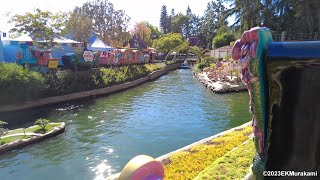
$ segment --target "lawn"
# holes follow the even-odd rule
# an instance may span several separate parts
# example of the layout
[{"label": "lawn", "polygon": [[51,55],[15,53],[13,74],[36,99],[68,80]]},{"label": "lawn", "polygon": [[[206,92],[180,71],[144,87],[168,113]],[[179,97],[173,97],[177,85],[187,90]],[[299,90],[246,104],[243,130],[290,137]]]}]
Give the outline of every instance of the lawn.
[{"label": "lawn", "polygon": [[17,136],[13,136],[0,139],[0,145],[12,142],[17,140],[26,139],[30,138],[32,136],[25,135],[27,136],[21,135]]},{"label": "lawn", "polygon": [[[38,125],[35,125],[37,126],[26,128],[25,131],[27,133],[38,133],[38,131],[42,128]],[[51,123],[47,125],[46,128],[46,132],[50,132],[49,131],[53,130],[54,127],[57,127],[61,125],[61,123]],[[22,128],[18,128],[20,129],[10,130],[7,134],[6,132],[5,136],[19,133],[24,133],[23,129]]]}]

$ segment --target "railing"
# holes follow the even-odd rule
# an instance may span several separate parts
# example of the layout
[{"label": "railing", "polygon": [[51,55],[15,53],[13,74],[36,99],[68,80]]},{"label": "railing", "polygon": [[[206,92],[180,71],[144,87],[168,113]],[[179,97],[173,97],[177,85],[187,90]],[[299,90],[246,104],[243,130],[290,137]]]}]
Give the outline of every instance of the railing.
[{"label": "railing", "polygon": [[289,33],[283,32],[280,34],[274,34],[273,32],[273,40],[277,42],[286,41],[313,41],[320,40],[320,32],[308,33]]}]

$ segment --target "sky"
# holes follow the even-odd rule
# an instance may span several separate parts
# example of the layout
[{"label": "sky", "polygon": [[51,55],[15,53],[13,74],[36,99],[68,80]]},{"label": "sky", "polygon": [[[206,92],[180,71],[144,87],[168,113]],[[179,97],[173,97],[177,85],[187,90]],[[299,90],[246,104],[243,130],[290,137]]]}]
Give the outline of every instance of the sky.
[{"label": "sky", "polygon": [[[129,25],[129,30],[133,27],[136,22],[147,21],[155,26],[159,27],[160,15],[162,5],[166,5],[167,7],[168,14],[170,14],[173,7],[176,14],[180,12],[185,14],[188,6],[189,5],[193,13],[197,15],[202,16],[207,6],[207,3],[212,0],[108,0],[113,3],[116,10],[121,9],[125,11],[127,15],[131,17],[131,21]],[[4,32],[8,32],[13,26],[7,23],[10,17],[16,14],[23,14],[27,12],[33,12],[37,8],[44,10],[48,10],[54,12],[60,12],[58,11],[66,12],[70,11],[76,6],[80,6],[88,0],[9,0],[4,3],[2,2],[0,6],[0,31]]]}]

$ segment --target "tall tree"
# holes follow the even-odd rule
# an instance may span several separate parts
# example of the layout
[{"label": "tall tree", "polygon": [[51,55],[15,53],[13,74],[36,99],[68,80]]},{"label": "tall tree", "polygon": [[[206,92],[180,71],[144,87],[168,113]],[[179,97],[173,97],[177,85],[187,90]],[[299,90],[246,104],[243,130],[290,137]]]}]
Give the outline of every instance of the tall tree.
[{"label": "tall tree", "polygon": [[187,18],[185,26],[185,33],[184,31],[185,37],[190,37],[191,35],[192,28],[192,24],[191,19],[193,15],[191,10],[188,4],[188,7],[186,11],[186,16]]},{"label": "tall tree", "polygon": [[70,15],[70,16],[67,22],[65,31],[69,32],[72,38],[80,42],[88,42],[92,35],[94,31],[93,28],[93,23],[91,18],[83,14],[76,10],[74,10]]},{"label": "tall tree", "polygon": [[207,4],[207,8],[202,19],[200,27],[200,31],[199,36],[202,46],[209,49],[212,47],[212,40],[215,35],[218,28],[223,25],[227,23],[226,22],[225,8],[222,2],[222,0],[215,0],[217,1],[212,1]]},{"label": "tall tree", "polygon": [[161,31],[165,34],[166,34],[170,31],[167,30],[169,30],[168,25],[168,19],[167,8],[164,4],[161,9],[160,21],[160,25]]},{"label": "tall tree", "polygon": [[151,30],[147,25],[145,22],[139,22],[138,24],[137,22],[132,31],[133,34],[139,34],[142,40],[148,44],[149,46],[152,42],[151,41]]},{"label": "tall tree", "polygon": [[151,36],[150,34],[151,42],[147,44],[149,45],[147,46],[152,46],[154,40],[159,39],[163,34],[158,28],[158,27],[152,25],[148,22],[146,21],[142,22],[151,30]]},{"label": "tall tree", "polygon": [[76,7],[74,11],[89,17],[92,21],[93,25],[93,29],[95,33],[99,34],[100,38],[106,42],[110,45],[116,47],[121,47],[123,43],[129,39],[130,35],[127,29],[131,17],[127,16],[123,10],[116,10],[111,2],[107,0],[93,0],[87,2],[80,7]]}]

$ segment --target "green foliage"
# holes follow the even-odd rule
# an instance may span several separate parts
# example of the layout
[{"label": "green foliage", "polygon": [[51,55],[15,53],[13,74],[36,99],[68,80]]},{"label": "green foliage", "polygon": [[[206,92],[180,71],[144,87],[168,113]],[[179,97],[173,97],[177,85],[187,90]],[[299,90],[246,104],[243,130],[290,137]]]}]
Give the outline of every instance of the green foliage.
[{"label": "green foliage", "polygon": [[81,7],[76,7],[72,12],[80,16],[76,18],[75,22],[81,22],[81,23],[85,22],[87,24],[79,24],[75,27],[82,27],[78,30],[74,28],[72,29],[75,30],[79,33],[83,32],[88,33],[89,29],[86,29],[86,27],[89,27],[90,23],[88,20],[77,19],[85,17],[90,18],[92,25],[93,32],[99,33],[99,37],[108,44],[113,47],[122,47],[124,41],[129,41],[130,35],[127,30],[130,19],[123,10],[116,10],[111,2],[107,0],[93,0],[85,2]]},{"label": "green foliage", "polygon": [[221,157],[214,161],[211,165],[207,167],[201,172],[199,174],[194,180],[209,179],[242,179],[248,172],[249,174],[249,168],[252,163],[252,160],[255,154],[255,149],[254,144],[252,140],[249,140],[249,141],[243,144],[242,144],[236,149],[227,153],[227,154],[222,157]]},{"label": "green foliage", "polygon": [[27,70],[16,64],[12,63],[0,63],[0,92],[1,94],[0,105],[13,104],[25,101],[35,100],[36,99],[61,95],[90,90],[107,87],[113,85],[119,84],[147,76],[152,71],[164,68],[164,64],[129,65],[110,68],[97,68],[84,71],[59,70],[50,72],[44,77],[39,73]]},{"label": "green foliage", "polygon": [[213,48],[217,48],[229,45],[231,44],[229,43],[235,40],[235,36],[231,33],[230,32],[227,32],[220,34],[214,37],[212,41]]},{"label": "green foliage", "polygon": [[89,42],[89,40],[91,37],[93,30],[93,23],[91,18],[80,12],[76,10],[75,10],[71,13],[66,25],[65,31],[70,33],[72,37],[72,39],[76,40],[80,42]]},{"label": "green foliage", "polygon": [[166,54],[168,54],[170,50],[171,50],[182,44],[184,41],[184,40],[181,34],[177,33],[170,33],[165,35],[159,39],[154,41],[153,46],[154,47],[158,49],[158,51],[162,52]]},{"label": "green foliage", "polygon": [[0,120],[0,128],[3,128],[3,126],[8,124],[8,123]]},{"label": "green foliage", "polygon": [[39,118],[41,119],[36,120],[34,124],[37,125],[39,125],[41,127],[42,131],[44,131],[45,133],[46,129],[47,124],[51,123],[49,122],[51,121],[43,118]]},{"label": "green foliage", "polygon": [[225,57],[225,60],[228,61],[231,59],[231,55],[229,54],[228,53]]},{"label": "green foliage", "polygon": [[8,124],[8,123],[0,120],[0,136],[4,134],[5,134],[6,131],[5,130],[3,127],[5,127],[3,126]]},{"label": "green foliage", "polygon": [[52,48],[52,42],[54,37],[61,32],[61,28],[65,22],[63,22],[63,15],[56,14],[56,15],[51,13],[50,11],[43,11],[39,9],[36,9],[36,13],[27,13],[23,15],[15,15],[11,18],[10,22],[14,23],[15,27],[10,30],[10,32],[23,33],[32,35],[33,39],[36,40],[44,40],[49,43],[45,43],[35,44],[38,46],[42,48]]},{"label": "green foliage", "polygon": [[48,84],[48,96],[51,96],[67,94],[78,92],[91,90],[99,88],[102,88],[123,83],[134,80],[139,78],[144,77],[151,72],[165,67],[163,64],[147,64],[145,65],[132,65],[122,66],[110,68],[101,68],[91,69],[87,71],[78,71],[74,72],[70,70],[62,71],[58,71],[55,73],[48,74],[46,80],[46,84]]},{"label": "green foliage", "polygon": [[163,5],[161,9],[160,22],[160,27],[163,33],[166,34],[169,32],[169,28],[168,25],[169,27],[168,16],[167,9],[166,5]]},{"label": "green foliage", "polygon": [[[248,126],[248,127],[241,129],[238,131],[233,131],[213,139],[208,142],[204,144],[199,144],[192,147],[187,151],[178,152],[170,156],[168,160],[164,165],[165,175],[165,179],[192,179],[196,177],[200,172],[217,160],[222,157],[234,148],[239,146],[245,141],[249,140],[249,136],[252,132],[252,127]],[[218,179],[216,178],[208,178],[211,179]]]},{"label": "green foliage", "polygon": [[45,78],[41,74],[36,72],[30,71],[28,69],[24,69],[20,66],[14,63],[6,63],[2,62],[0,65],[0,104],[4,104],[13,103],[20,101],[25,101],[35,99],[41,97],[46,88],[45,82]]}]

